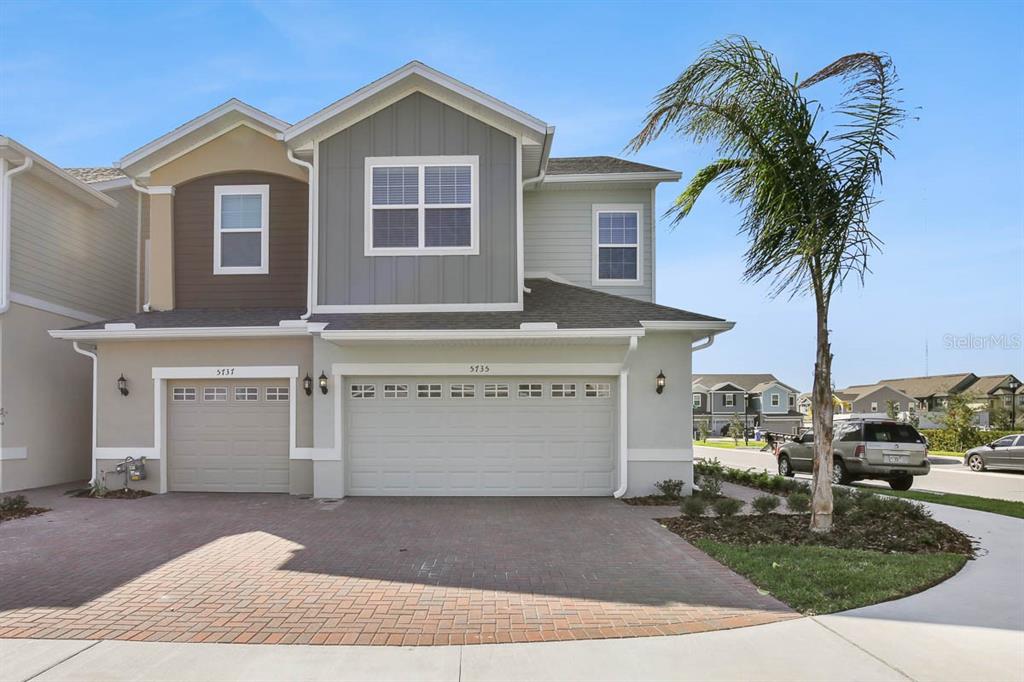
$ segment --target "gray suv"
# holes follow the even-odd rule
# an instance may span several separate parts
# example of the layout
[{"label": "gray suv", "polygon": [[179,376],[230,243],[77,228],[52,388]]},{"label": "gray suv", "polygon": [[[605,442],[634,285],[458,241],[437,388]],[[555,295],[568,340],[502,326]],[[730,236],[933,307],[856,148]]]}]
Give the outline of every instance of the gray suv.
[{"label": "gray suv", "polygon": [[[926,440],[913,426],[888,419],[852,419],[835,424],[834,428],[832,482],[838,484],[847,484],[859,479],[885,479],[894,490],[907,490],[911,488],[914,477],[928,474],[930,470]],[[783,444],[777,451],[778,473],[784,476],[793,476],[795,472],[813,472],[813,432],[807,431],[794,441]]]}]

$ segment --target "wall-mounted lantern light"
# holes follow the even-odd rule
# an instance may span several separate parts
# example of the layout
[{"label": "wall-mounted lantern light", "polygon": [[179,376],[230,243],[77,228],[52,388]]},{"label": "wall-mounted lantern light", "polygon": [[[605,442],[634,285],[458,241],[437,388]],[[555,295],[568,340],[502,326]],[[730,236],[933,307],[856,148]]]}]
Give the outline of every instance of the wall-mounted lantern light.
[{"label": "wall-mounted lantern light", "polygon": [[122,373],[117,380],[116,384],[118,389],[122,396],[126,397],[129,395],[128,382]]},{"label": "wall-mounted lantern light", "polygon": [[328,378],[324,372],[322,371],[318,379],[319,385],[321,391],[325,396],[328,392]]},{"label": "wall-mounted lantern light", "polygon": [[659,371],[659,373],[656,378],[656,391],[659,395],[663,393],[666,385],[666,377],[663,371]]},{"label": "wall-mounted lantern light", "polygon": [[313,380],[312,379],[308,372],[303,380],[302,385],[305,392],[307,396],[310,396],[312,393]]}]

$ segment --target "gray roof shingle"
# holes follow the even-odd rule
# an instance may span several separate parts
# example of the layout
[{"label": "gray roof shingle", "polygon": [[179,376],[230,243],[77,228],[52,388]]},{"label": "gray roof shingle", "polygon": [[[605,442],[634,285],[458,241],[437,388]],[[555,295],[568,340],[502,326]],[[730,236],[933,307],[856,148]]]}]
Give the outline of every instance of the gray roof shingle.
[{"label": "gray roof shingle", "polygon": [[[640,321],[669,321],[722,322],[722,319],[543,279],[528,279],[525,284],[531,291],[524,295],[524,311],[495,312],[354,313],[316,314],[309,321],[328,323],[327,330],[436,330],[459,329],[518,329],[522,322],[556,322],[561,329],[620,328],[640,328]],[[305,310],[297,308],[263,308],[259,309],[218,309],[184,310],[144,313],[106,322],[135,323],[137,328],[164,328],[254,326],[276,326],[280,320],[296,320]],[[106,321],[74,328],[78,330],[102,329]]]},{"label": "gray roof shingle", "polygon": [[86,183],[94,183],[117,179],[125,177],[124,173],[120,169],[109,167],[78,167],[76,168],[65,168],[64,170],[76,178]]},{"label": "gray roof shingle", "polygon": [[590,174],[621,173],[664,172],[676,172],[669,169],[649,165],[609,156],[590,156],[586,157],[573,157],[549,158],[546,175]]}]

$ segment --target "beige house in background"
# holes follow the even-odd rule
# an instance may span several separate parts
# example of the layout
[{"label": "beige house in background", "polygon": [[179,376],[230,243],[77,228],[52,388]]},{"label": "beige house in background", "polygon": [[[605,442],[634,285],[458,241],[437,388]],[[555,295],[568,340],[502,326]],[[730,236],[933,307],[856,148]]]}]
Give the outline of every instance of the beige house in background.
[{"label": "beige house in background", "polygon": [[140,204],[126,177],[109,183],[110,174],[80,178],[10,138],[0,136],[0,493],[90,478],[92,365],[89,359],[71,351],[67,344],[50,338],[46,330],[92,322],[138,310]]}]

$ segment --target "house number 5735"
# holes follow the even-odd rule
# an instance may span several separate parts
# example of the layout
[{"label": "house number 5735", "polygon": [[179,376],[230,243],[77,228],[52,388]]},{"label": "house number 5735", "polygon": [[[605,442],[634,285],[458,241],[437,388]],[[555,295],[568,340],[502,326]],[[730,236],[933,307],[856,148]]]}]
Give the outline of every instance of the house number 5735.
[{"label": "house number 5735", "polygon": [[490,369],[489,365],[477,364],[479,365],[469,365],[469,372],[472,374],[482,374],[489,373]]}]

